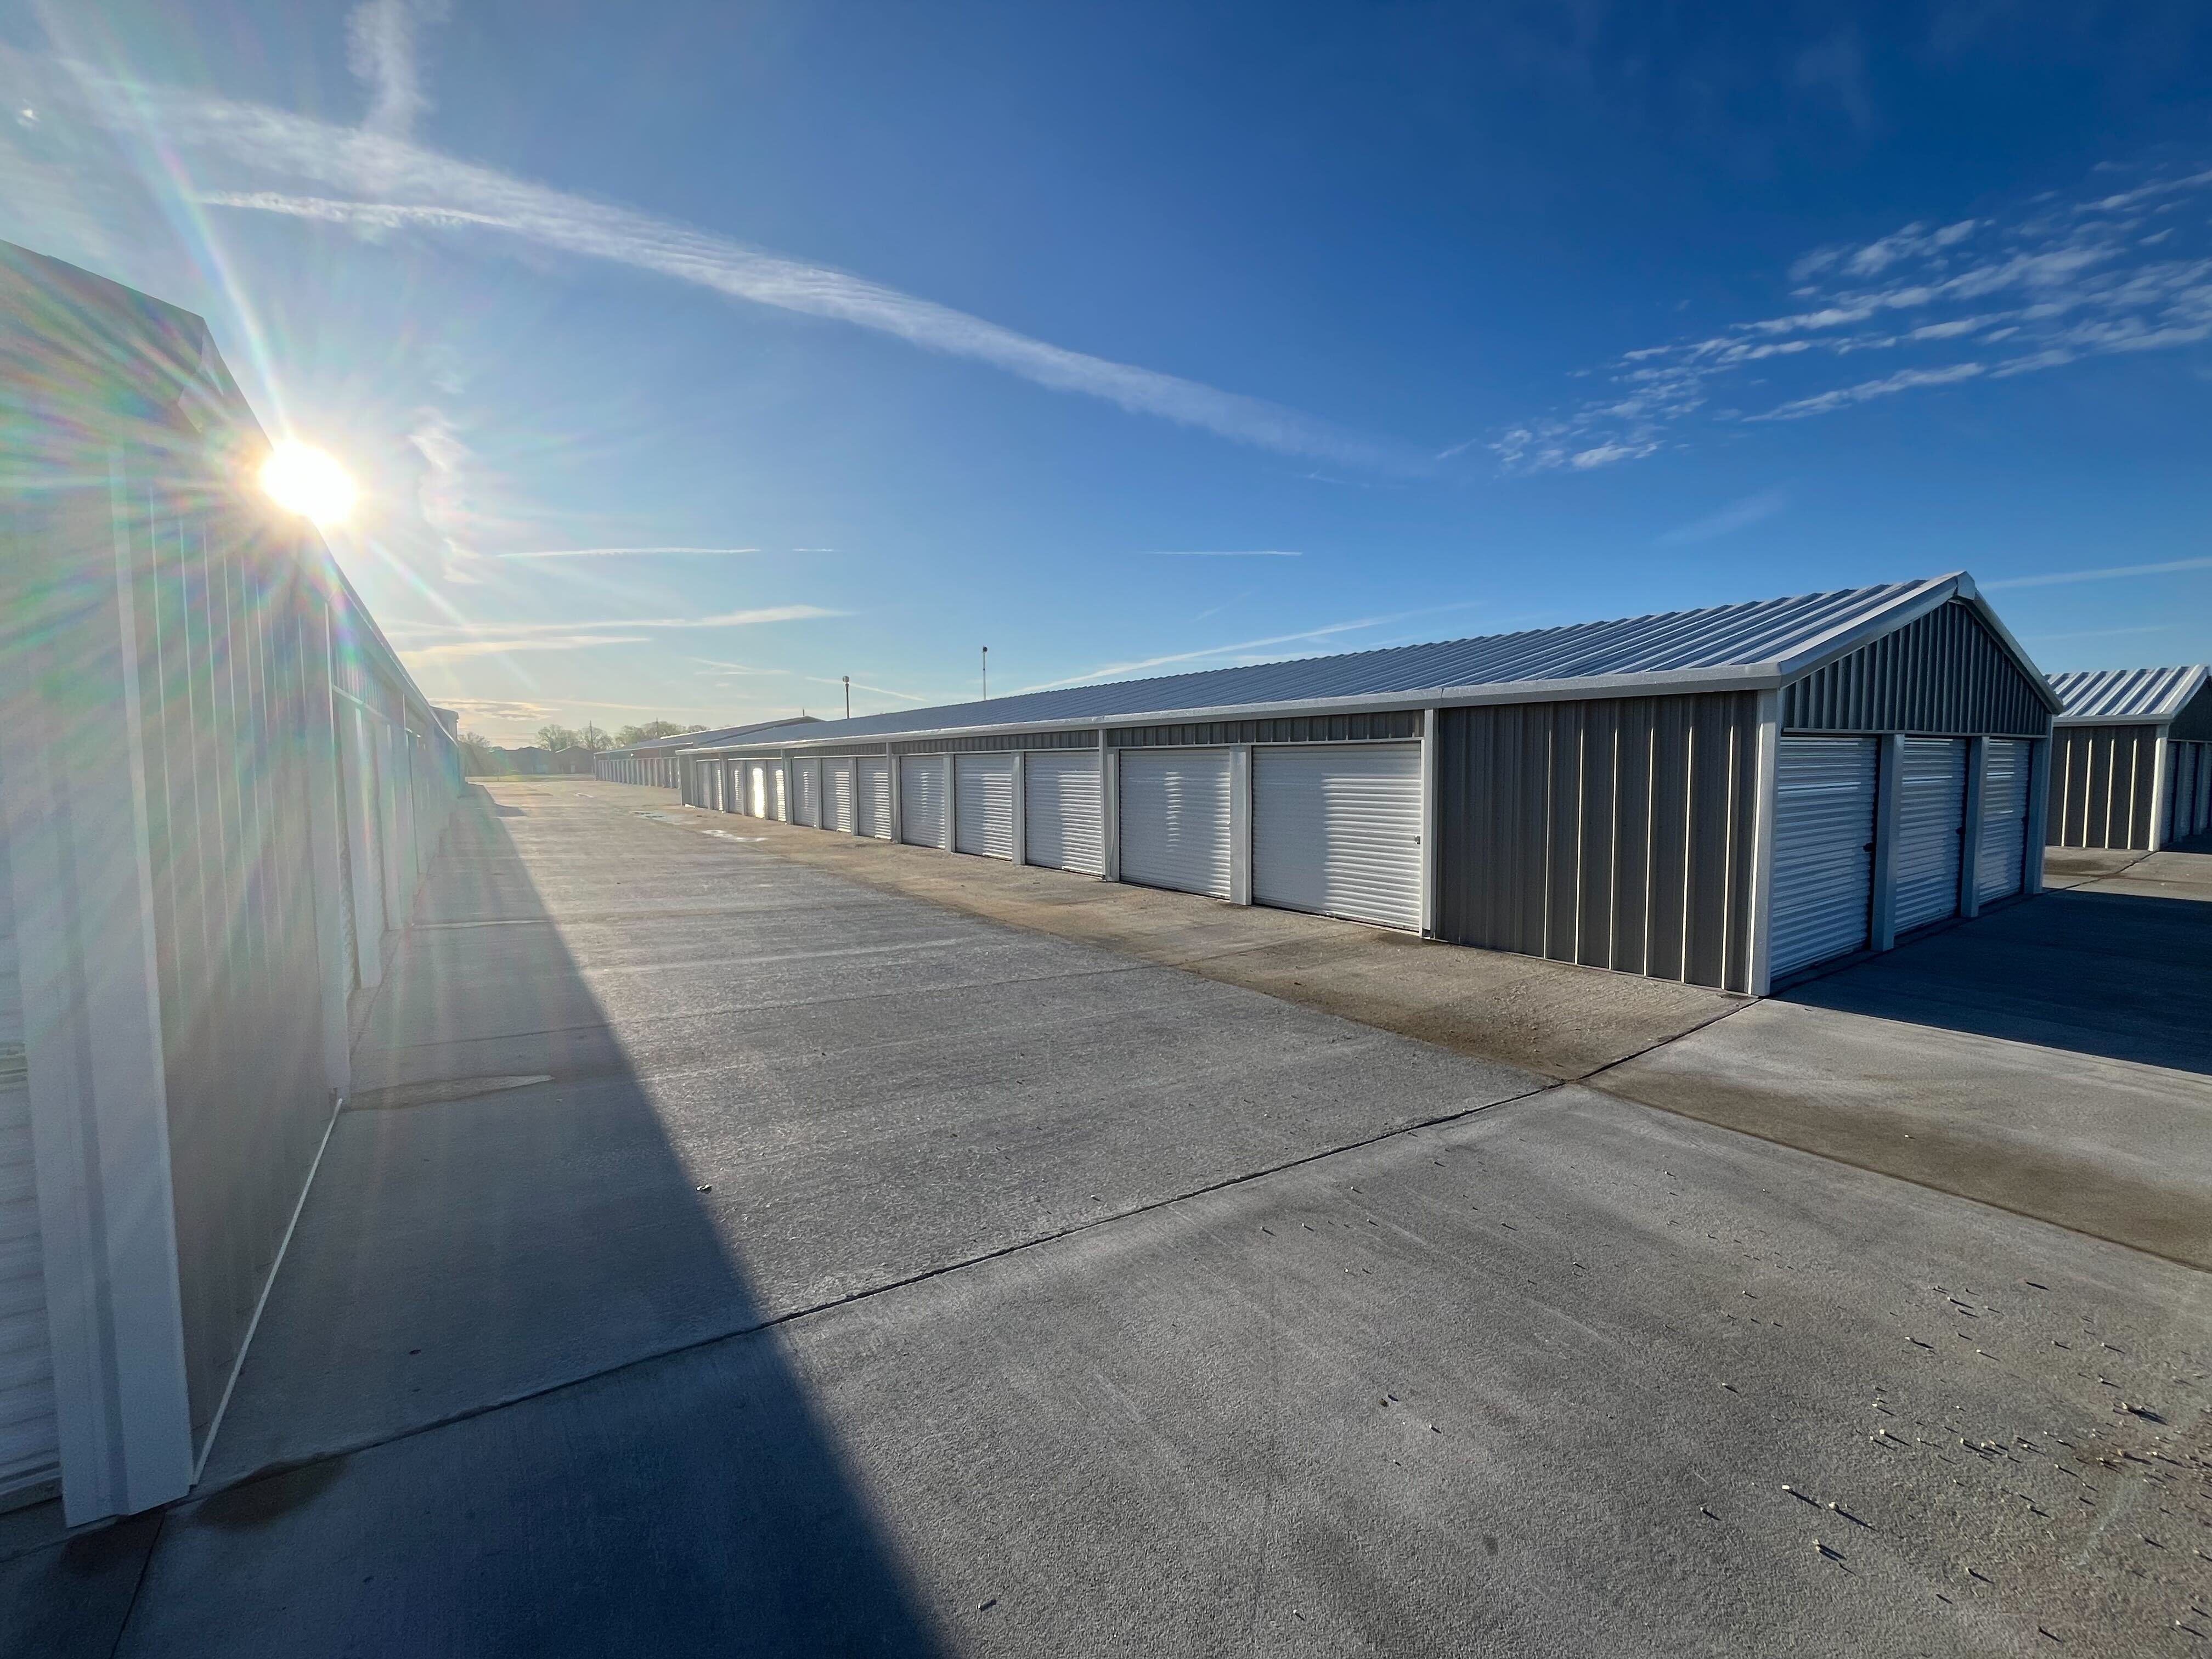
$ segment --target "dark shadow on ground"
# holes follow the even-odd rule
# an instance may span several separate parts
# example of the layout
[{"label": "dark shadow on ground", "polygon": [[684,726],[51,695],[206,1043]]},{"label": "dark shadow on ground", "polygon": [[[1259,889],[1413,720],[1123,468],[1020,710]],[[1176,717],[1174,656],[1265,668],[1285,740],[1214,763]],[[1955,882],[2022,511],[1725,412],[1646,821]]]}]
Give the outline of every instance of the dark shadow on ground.
[{"label": "dark shadow on ground", "polygon": [[[257,1431],[337,1384],[353,1399],[383,1399],[403,1425],[410,1396],[441,1398],[443,1419],[296,1466],[265,1468],[171,1512],[118,1652],[160,1654],[935,1654],[939,1646],[879,1528],[771,1334],[745,1342],[708,1388],[672,1398],[645,1362],[501,1401],[478,1379],[541,1376],[548,1302],[597,1321],[650,1326],[670,1285],[717,1301],[737,1327],[757,1320],[757,1301],[708,1219],[647,1092],[553,923],[501,817],[478,793],[448,830],[443,856],[380,1000],[432,1016],[418,1022],[373,1018],[357,1065],[359,1085],[403,1071],[422,1089],[362,1094],[341,1117],[223,1436],[251,1449]],[[548,1251],[534,1202],[574,1235],[575,1249]],[[527,1168],[545,1192],[502,1191],[501,1168]],[[455,994],[489,978],[513,988],[507,1000]],[[500,1050],[499,1077],[483,1074],[484,1037]],[[317,1330],[347,1334],[318,1352]],[[393,1273],[390,1251],[419,1256]]]},{"label": "dark shadow on ground", "polygon": [[1776,1000],[2203,1074],[2212,1074],[2212,902],[2088,888],[2044,895],[1936,933],[1844,970],[1788,988]]}]

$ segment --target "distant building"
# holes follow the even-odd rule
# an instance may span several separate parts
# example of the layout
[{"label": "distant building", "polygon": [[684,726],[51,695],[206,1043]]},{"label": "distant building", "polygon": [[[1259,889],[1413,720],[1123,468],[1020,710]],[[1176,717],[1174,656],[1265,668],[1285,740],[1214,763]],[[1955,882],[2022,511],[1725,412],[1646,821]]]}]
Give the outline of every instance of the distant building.
[{"label": "distant building", "polygon": [[2050,846],[2151,851],[2212,829],[2212,670],[2198,665],[2179,667],[2073,672],[2051,677],[2051,684],[2066,705],[2057,719],[2048,787],[2047,836]]},{"label": "distant building", "polygon": [[550,770],[562,775],[592,775],[594,772],[595,751],[580,745],[569,745],[550,757]]}]

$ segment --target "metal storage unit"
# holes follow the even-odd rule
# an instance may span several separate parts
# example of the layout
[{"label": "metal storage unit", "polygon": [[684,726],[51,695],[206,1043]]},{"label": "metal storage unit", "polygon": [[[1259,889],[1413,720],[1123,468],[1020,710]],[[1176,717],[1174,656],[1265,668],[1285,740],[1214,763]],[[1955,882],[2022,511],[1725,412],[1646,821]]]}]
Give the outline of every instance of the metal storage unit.
[{"label": "metal storage unit", "polygon": [[1779,740],[1777,765],[1773,884],[1771,902],[1770,972],[1779,976],[1867,946],[1870,935],[1878,768],[1878,742],[1872,738],[1786,736]]},{"label": "metal storage unit", "polygon": [[1899,764],[1897,841],[1893,862],[1895,927],[1899,933],[1953,916],[1960,910],[1968,744],[1962,739],[1905,738]]},{"label": "metal storage unit", "polygon": [[854,793],[852,759],[840,757],[823,761],[824,809],[823,827],[838,833],[852,834],[854,823]]},{"label": "metal storage unit", "polygon": [[2032,763],[2031,744],[2017,739],[1991,738],[1986,742],[1975,888],[1978,899],[1985,902],[2009,896],[2021,891],[2025,879]]},{"label": "metal storage unit", "polygon": [[1374,743],[1255,749],[1252,757],[1252,892],[1255,902],[1416,931],[1421,927],[1423,802],[1419,744]]},{"label": "metal storage unit", "polygon": [[859,757],[855,762],[857,782],[856,788],[857,834],[865,837],[886,840],[894,838],[890,759],[884,757]]},{"label": "metal storage unit", "polygon": [[822,792],[821,763],[818,759],[803,759],[793,762],[791,769],[794,788],[793,822],[809,827],[820,827]]},{"label": "metal storage unit", "polygon": [[750,816],[764,819],[769,816],[768,769],[765,762],[753,762],[747,764],[746,810]]},{"label": "metal storage unit", "polygon": [[1120,822],[1121,875],[1124,881],[1227,899],[1232,895],[1231,754],[1225,749],[1159,751],[1125,750],[1120,757]]},{"label": "metal storage unit", "polygon": [[1012,752],[956,755],[954,816],[957,852],[1012,860],[1015,854],[1015,792],[1016,757]]},{"label": "metal storage unit", "polygon": [[771,764],[769,774],[770,816],[776,821],[789,822],[788,769],[784,764]]},{"label": "metal storage unit", "polygon": [[4,836],[0,837],[0,1510],[54,1479],[58,1473],[59,1445],[46,1311],[43,1254],[33,1156],[31,1116],[18,961]]},{"label": "metal storage unit", "polygon": [[908,756],[901,758],[901,839],[908,843],[943,849],[949,848],[948,775],[951,757],[944,755]]},{"label": "metal storage unit", "polygon": [[2087,672],[2053,676],[2050,684],[2065,703],[2057,720],[2047,788],[2046,839],[2051,846],[2152,851],[2201,828],[2194,798],[2203,789],[2189,755],[2212,738],[2212,670],[2197,665],[2180,667]]},{"label": "metal storage unit", "polygon": [[1103,874],[1104,833],[1101,750],[1033,751],[1025,757],[1025,862],[1094,876]]},{"label": "metal storage unit", "polygon": [[[1973,912],[1984,883],[1980,778],[1958,798],[1977,830],[1972,848],[1952,840],[1932,874],[1892,799],[1867,798],[1891,787],[1902,744],[2021,744],[2032,775],[2018,886],[2040,890],[2047,747],[2060,699],[1964,573],[1924,580],[1460,640],[1028,692],[987,702],[863,715],[763,744],[802,757],[887,746],[897,757],[902,837],[1247,902],[1279,903],[1404,927],[1443,940],[1751,994],[1839,951],[1887,948],[1933,903]],[[1843,754],[1844,782],[1801,776],[1802,766]],[[2014,879],[1999,858],[1986,879]]]}]

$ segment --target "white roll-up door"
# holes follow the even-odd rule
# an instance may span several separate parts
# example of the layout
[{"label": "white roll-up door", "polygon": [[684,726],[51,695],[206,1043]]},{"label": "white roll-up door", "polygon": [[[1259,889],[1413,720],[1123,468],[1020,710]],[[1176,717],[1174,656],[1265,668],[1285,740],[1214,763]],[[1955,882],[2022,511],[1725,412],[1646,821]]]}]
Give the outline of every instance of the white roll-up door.
[{"label": "white roll-up door", "polygon": [[793,822],[810,827],[820,827],[821,784],[820,762],[817,759],[805,759],[794,762],[792,768],[795,787]]},{"label": "white roll-up door", "polygon": [[862,836],[887,840],[892,839],[890,763],[887,757],[863,757],[856,760],[858,832]]},{"label": "white roll-up door", "polygon": [[1900,768],[1897,842],[1893,858],[1893,880],[1895,895],[1894,926],[1899,933],[1954,915],[1959,908],[1968,743],[1961,738],[1905,738]]},{"label": "white roll-up door", "polygon": [[956,851],[1012,860],[1014,849],[1014,793],[1015,757],[1010,753],[959,754],[955,758],[956,797],[955,801]]},{"label": "white roll-up door", "polygon": [[900,784],[901,839],[911,844],[942,848],[948,846],[947,781],[948,758],[941,754],[902,757]]},{"label": "white roll-up door", "polygon": [[747,811],[750,816],[763,818],[769,817],[768,767],[766,763],[755,761],[747,763]]},{"label": "white roll-up door", "polygon": [[823,761],[824,806],[823,827],[835,832],[850,834],[854,826],[854,798],[852,761],[847,757]]},{"label": "white roll-up door", "polygon": [[1227,750],[1152,751],[1126,750],[1121,753],[1120,828],[1121,878],[1127,882],[1229,898],[1231,891],[1231,758]]},{"label": "white roll-up door", "polygon": [[0,843],[0,1508],[9,1496],[54,1479],[58,1471],[58,1443],[45,1293],[44,1265],[33,1164],[20,980],[4,843]]},{"label": "white roll-up door", "polygon": [[1776,976],[1863,948],[1869,943],[1878,769],[1878,745],[1875,738],[1784,736],[1778,748],[1774,857],[1770,909],[1769,972]]},{"label": "white roll-up door", "polygon": [[1419,744],[1396,743],[1255,749],[1253,753],[1252,893],[1258,903],[1414,930],[1419,929],[1422,809]]},{"label": "white roll-up door", "polygon": [[1092,875],[1103,873],[1103,836],[1101,752],[1096,750],[1031,751],[1025,759],[1025,860],[1031,864]]},{"label": "white roll-up door", "polygon": [[788,769],[784,763],[770,763],[769,774],[771,816],[777,821],[788,822],[790,816],[788,795]]},{"label": "white roll-up door", "polygon": [[1986,742],[1981,823],[1977,865],[1977,896],[1984,902],[2019,893],[2024,882],[2031,745],[2025,740],[1991,738]]}]

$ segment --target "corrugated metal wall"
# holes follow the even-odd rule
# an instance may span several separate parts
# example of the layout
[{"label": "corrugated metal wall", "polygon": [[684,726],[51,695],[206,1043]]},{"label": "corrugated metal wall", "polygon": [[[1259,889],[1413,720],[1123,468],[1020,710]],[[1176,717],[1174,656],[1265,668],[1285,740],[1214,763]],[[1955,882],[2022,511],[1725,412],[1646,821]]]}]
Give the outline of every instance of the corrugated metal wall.
[{"label": "corrugated metal wall", "polygon": [[2058,847],[2146,850],[2151,846],[2155,766],[2160,727],[2151,725],[2059,726],[2052,740],[2046,825],[2046,844]]},{"label": "corrugated metal wall", "polygon": [[900,756],[940,753],[1043,750],[1097,749],[1099,745],[1099,733],[1095,728],[1006,734],[983,734],[896,742],[890,746],[893,753]]},{"label": "corrugated metal wall", "polygon": [[2177,714],[2169,726],[2169,738],[2182,741],[2212,741],[2212,681],[2209,681]]},{"label": "corrugated metal wall", "polygon": [[1447,940],[1741,991],[1748,989],[1759,726],[1753,694],[1729,693],[1442,709],[1437,726],[1437,934]]},{"label": "corrugated metal wall", "polygon": [[1401,740],[1419,737],[1422,715],[1418,709],[1376,713],[1195,722],[1110,728],[1106,734],[1109,746],[1121,748],[1214,746],[1237,744],[1302,744],[1328,742]]},{"label": "corrugated metal wall", "polygon": [[1782,690],[1781,719],[1784,731],[2043,737],[2051,731],[2051,714],[2038,687],[2021,671],[1966,604],[1953,600],[1915,622],[1791,683]]}]

